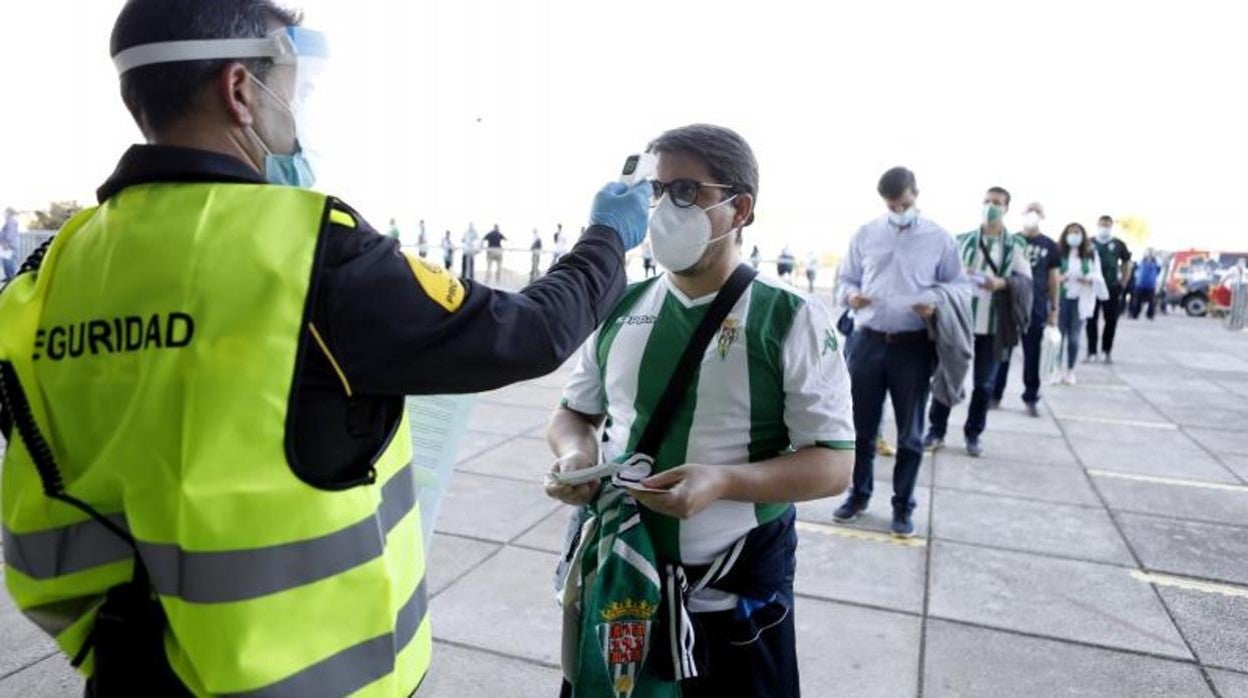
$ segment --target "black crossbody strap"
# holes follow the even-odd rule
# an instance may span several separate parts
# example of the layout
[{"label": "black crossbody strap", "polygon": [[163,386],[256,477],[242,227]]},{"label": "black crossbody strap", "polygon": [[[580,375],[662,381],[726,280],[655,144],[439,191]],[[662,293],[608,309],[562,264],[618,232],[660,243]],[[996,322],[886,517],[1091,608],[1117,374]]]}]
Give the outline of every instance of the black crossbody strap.
[{"label": "black crossbody strap", "polygon": [[[989,249],[984,242],[982,233],[979,240],[979,247],[983,255],[986,262],[996,276],[1000,277],[1001,273],[998,267],[992,259]],[[1003,241],[1003,249],[1008,252],[1010,250],[1004,244],[1004,239]],[[1004,231],[1001,235],[1005,235]],[[1003,254],[1003,262],[1005,258]]]},{"label": "black crossbody strap", "polygon": [[711,339],[720,328],[728,314],[757,275],[757,271],[744,263],[736,269],[711,304],[685,349],[655,408],[637,445],[635,452],[655,457],[678,406],[685,396]]}]

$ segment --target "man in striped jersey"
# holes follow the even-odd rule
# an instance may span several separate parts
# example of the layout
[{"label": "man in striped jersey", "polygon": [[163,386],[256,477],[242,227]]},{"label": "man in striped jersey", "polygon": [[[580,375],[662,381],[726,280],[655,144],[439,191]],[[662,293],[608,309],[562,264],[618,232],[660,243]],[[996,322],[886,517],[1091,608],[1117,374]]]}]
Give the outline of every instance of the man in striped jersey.
[{"label": "man in striped jersey", "polygon": [[[991,394],[999,360],[994,340],[998,319],[997,304],[1010,302],[1006,296],[1007,280],[1012,273],[1031,279],[1031,268],[1026,256],[1027,240],[1020,235],[1011,233],[1005,228],[1004,217],[1010,206],[1010,193],[1001,187],[992,187],[985,194],[980,228],[957,237],[959,255],[973,284],[972,306],[974,339],[973,389],[964,430],[967,452],[974,457],[982,456],[981,435],[985,429]],[[935,449],[942,446],[947,429],[951,408],[933,397],[929,414],[930,430],[924,441],[925,448]]]},{"label": "man in striped jersey", "polygon": [[[743,538],[746,543],[729,572],[731,590],[715,583],[690,595],[685,604],[700,630],[695,641],[705,649],[706,669],[681,685],[683,695],[797,696],[798,682],[792,608],[796,542],[793,502],[839,494],[849,485],[854,444],[850,385],[830,317],[820,303],[784,284],[757,277],[731,310],[707,348],[690,390],[675,414],[655,459],[656,474],[643,483],[662,492],[634,492],[659,562],[678,562],[696,580],[713,560]],[[631,454],[684,349],[713,299],[741,262],[733,235],[752,221],[758,181],[757,161],[745,140],[727,128],[699,125],[668,131],[650,145],[658,157],[656,192],[659,198],[649,226],[655,257],[669,273],[633,286],[582,349],[579,365],[565,389],[563,405],[553,416],[548,438],[563,470],[599,463],[599,427],[606,423],[602,457],[610,461]],[[592,500],[600,485],[563,486],[548,482],[549,495],[578,506]]]}]

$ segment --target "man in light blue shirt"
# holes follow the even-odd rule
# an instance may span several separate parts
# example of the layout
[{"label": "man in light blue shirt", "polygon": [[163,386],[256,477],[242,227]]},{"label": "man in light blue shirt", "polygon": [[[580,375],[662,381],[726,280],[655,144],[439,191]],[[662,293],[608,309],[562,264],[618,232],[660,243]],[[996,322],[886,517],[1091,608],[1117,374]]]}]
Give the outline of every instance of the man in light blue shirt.
[{"label": "man in light blue shirt", "polygon": [[915,204],[918,192],[913,172],[899,166],[884,173],[877,188],[889,212],[855,232],[839,276],[840,300],[854,311],[856,328],[848,344],[848,366],[851,377],[856,437],[856,455],[853,486],[845,503],[834,513],[838,521],[851,521],[865,510],[873,490],[875,446],[886,392],[891,397],[897,422],[898,439],[894,483],[892,533],[905,538],[913,534],[913,494],[923,452],[924,414],[936,353],[925,323],[936,311],[938,284],[967,283],[954,239],[937,224],[919,216]]}]

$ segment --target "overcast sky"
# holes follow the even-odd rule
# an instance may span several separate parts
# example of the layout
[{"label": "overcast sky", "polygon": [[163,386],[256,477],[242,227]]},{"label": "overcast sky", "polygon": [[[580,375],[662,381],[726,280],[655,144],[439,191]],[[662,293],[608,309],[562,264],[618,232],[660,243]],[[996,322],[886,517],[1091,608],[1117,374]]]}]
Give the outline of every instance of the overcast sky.
[{"label": "overcast sky", "polygon": [[[1017,226],[1026,200],[1041,200],[1049,210],[1048,232],[1073,219],[1091,227],[1099,213],[1147,218],[1157,245],[1248,249],[1248,224],[1241,210],[1248,185],[1248,4],[1239,0],[1152,3],[1085,0],[844,3],[537,0],[305,0],[306,26],[328,31],[340,90],[353,100],[320,134],[330,147],[318,186],[349,201],[380,229],[392,215],[408,230],[422,217],[433,231],[497,224],[526,242],[532,228],[580,227],[596,188],[616,175],[623,159],[666,128],[702,121],[732,127],[752,143],[761,164],[758,220],[746,238],[771,253],[786,241],[797,251],[840,252],[857,226],[883,210],[873,188],[881,172],[902,163],[918,172],[921,209],[953,233],[976,226],[983,189],[1001,184],[1016,196],[1008,222]],[[107,42],[121,0],[44,1],[0,6],[0,64],[5,66],[0,204],[28,208],[56,199],[89,199],[138,132],[120,102]]]}]

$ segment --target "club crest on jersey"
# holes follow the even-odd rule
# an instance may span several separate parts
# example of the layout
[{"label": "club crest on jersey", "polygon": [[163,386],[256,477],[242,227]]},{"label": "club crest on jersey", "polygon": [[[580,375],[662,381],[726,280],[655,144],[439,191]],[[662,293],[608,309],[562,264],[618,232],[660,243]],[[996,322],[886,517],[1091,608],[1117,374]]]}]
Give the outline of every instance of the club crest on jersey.
[{"label": "club crest on jersey", "polygon": [[733,317],[728,317],[724,321],[720,329],[717,347],[718,354],[722,360],[726,360],[729,351],[732,346],[737,340],[739,335],[741,324],[740,319]]},{"label": "club crest on jersey", "polygon": [[836,352],[838,348],[838,343],[836,335],[831,329],[825,330],[825,335],[821,357],[825,357],[830,353]]},{"label": "club crest on jersey", "polygon": [[601,610],[602,623],[597,626],[605,663],[614,688],[613,695],[622,698],[630,698],[635,688],[641,666],[648,653],[654,619],[658,607],[650,602],[625,599],[610,604]]}]

